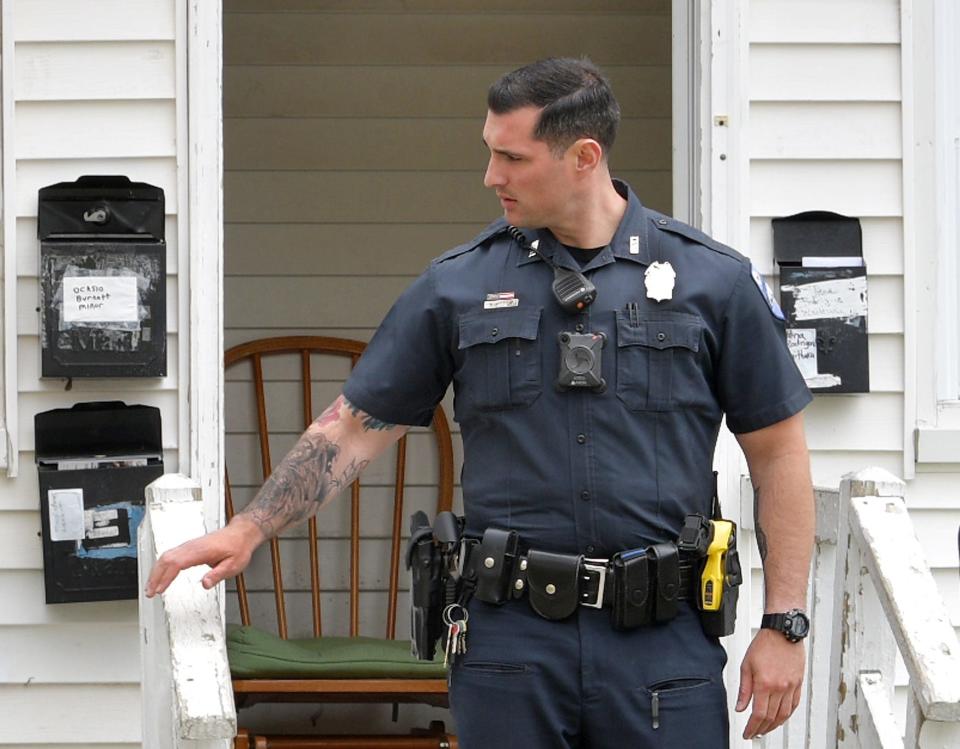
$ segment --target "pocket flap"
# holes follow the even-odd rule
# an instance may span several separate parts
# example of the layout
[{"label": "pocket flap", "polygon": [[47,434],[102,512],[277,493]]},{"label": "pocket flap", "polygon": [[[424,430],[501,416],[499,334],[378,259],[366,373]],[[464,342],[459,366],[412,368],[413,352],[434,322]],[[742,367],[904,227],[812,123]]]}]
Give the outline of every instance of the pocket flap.
[{"label": "pocket flap", "polygon": [[528,557],[527,579],[528,591],[531,607],[544,618],[556,620],[566,618],[575,612],[579,604],[579,583],[580,557],[572,555],[546,552],[530,551]]},{"label": "pocket flap", "polygon": [[677,312],[664,312],[642,315],[637,318],[636,325],[632,324],[629,316],[624,311],[617,311],[618,347],[640,345],[660,349],[683,347],[695,352],[699,351],[699,346],[703,324],[700,317],[693,314]]},{"label": "pocket flap", "polygon": [[520,338],[530,340],[537,340],[542,307],[518,307],[493,310],[482,310],[475,312],[460,314],[459,319],[459,350],[480,344],[491,344],[507,338]]}]

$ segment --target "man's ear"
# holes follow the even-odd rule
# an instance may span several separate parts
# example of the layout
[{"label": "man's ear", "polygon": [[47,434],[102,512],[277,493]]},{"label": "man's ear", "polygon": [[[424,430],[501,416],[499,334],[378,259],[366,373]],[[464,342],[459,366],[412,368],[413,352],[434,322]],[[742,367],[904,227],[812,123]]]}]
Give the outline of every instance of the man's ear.
[{"label": "man's ear", "polygon": [[583,138],[577,140],[571,147],[576,158],[576,167],[578,171],[591,171],[597,167],[603,160],[603,151],[601,146],[596,140],[589,138]]}]

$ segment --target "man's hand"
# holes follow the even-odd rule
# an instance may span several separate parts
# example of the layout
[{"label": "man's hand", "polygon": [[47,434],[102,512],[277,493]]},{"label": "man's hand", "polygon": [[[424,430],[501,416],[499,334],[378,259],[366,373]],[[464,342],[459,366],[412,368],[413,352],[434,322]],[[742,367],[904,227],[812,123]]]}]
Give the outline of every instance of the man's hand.
[{"label": "man's hand", "polygon": [[160,556],[152,570],[145,589],[146,596],[151,597],[164,591],[182,570],[206,563],[213,568],[202,579],[203,587],[208,590],[223,580],[240,574],[249,563],[252,553],[266,538],[257,524],[242,515],[237,515],[226,527],[187,542],[169,550]]},{"label": "man's hand", "polygon": [[804,642],[791,643],[778,630],[760,629],[747,651],[740,669],[740,685],[736,707],[736,712],[743,712],[753,699],[753,710],[744,731],[743,738],[748,740],[762,736],[777,728],[789,718],[800,702],[805,662]]}]

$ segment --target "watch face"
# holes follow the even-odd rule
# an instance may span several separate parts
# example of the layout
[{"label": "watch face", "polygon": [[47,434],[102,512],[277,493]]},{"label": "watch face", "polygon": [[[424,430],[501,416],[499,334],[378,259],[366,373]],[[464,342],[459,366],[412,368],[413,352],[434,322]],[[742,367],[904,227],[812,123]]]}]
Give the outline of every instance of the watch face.
[{"label": "watch face", "polygon": [[809,619],[803,612],[797,611],[787,612],[785,626],[785,633],[788,638],[795,641],[806,637],[809,631]]}]

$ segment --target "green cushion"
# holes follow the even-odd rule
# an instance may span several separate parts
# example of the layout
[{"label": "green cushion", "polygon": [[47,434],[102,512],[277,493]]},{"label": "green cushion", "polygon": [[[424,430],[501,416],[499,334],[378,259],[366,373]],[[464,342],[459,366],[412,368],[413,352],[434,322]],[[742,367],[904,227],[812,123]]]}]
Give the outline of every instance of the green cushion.
[{"label": "green cushion", "polygon": [[446,678],[446,671],[442,661],[418,661],[410,653],[409,641],[385,640],[368,637],[328,637],[284,640],[273,634],[251,626],[228,625],[227,634],[228,655],[232,676],[238,678]]}]

